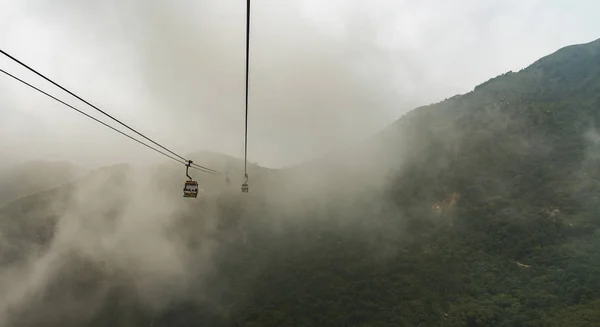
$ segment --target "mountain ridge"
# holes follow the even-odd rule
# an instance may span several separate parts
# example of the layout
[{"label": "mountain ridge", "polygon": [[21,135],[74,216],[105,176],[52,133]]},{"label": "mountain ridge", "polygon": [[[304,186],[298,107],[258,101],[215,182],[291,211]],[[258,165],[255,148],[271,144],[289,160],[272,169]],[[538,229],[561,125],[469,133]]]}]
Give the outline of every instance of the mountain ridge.
[{"label": "mountain ridge", "polygon": [[0,206],[15,200],[21,197],[31,195],[41,191],[54,188],[66,183],[69,183],[86,174],[88,170],[82,167],[67,161],[49,161],[35,160],[3,168],[0,172]]}]

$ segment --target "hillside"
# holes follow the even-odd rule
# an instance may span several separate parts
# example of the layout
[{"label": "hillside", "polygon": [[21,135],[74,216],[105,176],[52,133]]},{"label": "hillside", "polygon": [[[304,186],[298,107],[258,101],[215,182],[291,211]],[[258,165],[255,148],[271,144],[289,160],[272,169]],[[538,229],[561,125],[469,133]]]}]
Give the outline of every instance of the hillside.
[{"label": "hillside", "polygon": [[0,257],[6,272],[0,280],[0,291],[12,295],[0,300],[7,326],[446,326],[598,326],[600,293],[600,220],[597,215],[600,204],[600,139],[594,128],[600,123],[600,39],[587,44],[565,47],[518,72],[505,73],[478,86],[471,92],[413,110],[380,133],[354,147],[308,163],[278,171],[251,167],[251,194],[239,194],[240,162],[206,153],[196,154],[198,162],[231,167],[233,189],[219,187],[220,177],[201,177],[210,196],[193,202],[179,197],[184,170],[162,166],[146,172],[121,165],[93,173],[77,183],[31,196],[0,209]]},{"label": "hillside", "polygon": [[48,189],[56,187],[68,182],[72,181],[85,174],[86,170],[71,163],[59,161],[58,162],[36,161],[24,163],[20,165],[8,167],[0,169],[0,206],[21,197],[29,195]]}]

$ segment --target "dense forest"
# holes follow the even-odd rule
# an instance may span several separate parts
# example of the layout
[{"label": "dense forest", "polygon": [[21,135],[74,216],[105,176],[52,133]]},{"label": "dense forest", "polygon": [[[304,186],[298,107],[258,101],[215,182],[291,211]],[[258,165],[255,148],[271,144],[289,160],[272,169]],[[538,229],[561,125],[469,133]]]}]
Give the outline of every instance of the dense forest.
[{"label": "dense forest", "polygon": [[[181,192],[181,172],[162,166],[141,173],[126,165],[107,167],[73,183],[28,196],[0,208],[0,293],[9,294],[0,304],[6,326],[224,326],[466,326],[600,326],[600,131],[600,45],[600,41],[565,47],[518,72],[509,72],[475,87],[474,91],[411,111],[377,135],[352,148],[289,169],[272,170],[252,165],[250,194],[240,194],[236,179],[230,189],[215,177],[202,183],[208,195],[198,201],[166,200]],[[227,162],[236,177],[242,164],[234,159],[204,154],[222,165]],[[138,175],[154,176],[141,184]]]}]

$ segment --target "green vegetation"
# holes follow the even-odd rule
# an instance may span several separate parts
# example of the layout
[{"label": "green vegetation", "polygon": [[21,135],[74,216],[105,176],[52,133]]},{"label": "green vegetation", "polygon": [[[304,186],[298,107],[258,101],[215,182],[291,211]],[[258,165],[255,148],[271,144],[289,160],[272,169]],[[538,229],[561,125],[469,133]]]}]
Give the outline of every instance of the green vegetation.
[{"label": "green vegetation", "polygon": [[[600,39],[591,43],[564,48],[516,73],[506,73],[476,87],[473,92],[414,110],[362,146],[390,160],[376,162],[390,179],[383,193],[374,195],[359,186],[339,191],[338,197],[316,193],[303,199],[303,210],[286,210],[270,205],[269,194],[262,191],[250,194],[251,202],[237,194],[223,193],[217,200],[190,204],[174,218],[185,228],[178,229],[177,238],[199,261],[183,291],[174,284],[161,294],[159,307],[149,306],[135,291],[138,277],[74,253],[60,271],[60,277],[26,306],[11,313],[13,326],[244,326],[467,326],[600,326],[600,142],[593,129],[600,124]],[[68,186],[54,191],[46,202],[43,193],[12,204],[0,211],[0,229],[12,250],[0,249],[4,264],[21,260],[22,252],[32,247],[42,250],[52,236],[53,223],[66,206],[49,213],[43,209],[67,201],[56,198],[68,194]],[[201,258],[205,226],[202,219],[210,212],[219,218],[219,246],[215,249],[209,265]],[[294,194],[271,181],[274,193]],[[269,172],[271,179],[284,178],[285,172]],[[122,175],[106,184],[125,183]],[[98,310],[82,310],[93,306]]]}]

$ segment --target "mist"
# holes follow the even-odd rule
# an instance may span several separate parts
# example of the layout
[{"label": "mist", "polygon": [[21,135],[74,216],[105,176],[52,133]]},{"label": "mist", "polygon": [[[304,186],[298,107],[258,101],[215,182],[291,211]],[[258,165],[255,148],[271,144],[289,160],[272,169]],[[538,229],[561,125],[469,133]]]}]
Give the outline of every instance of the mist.
[{"label": "mist", "polygon": [[[562,19],[572,20],[559,26],[552,23],[556,15],[567,10],[563,5],[538,1],[481,3],[472,1],[450,6],[433,1],[382,1],[366,4],[356,1],[333,1],[326,5],[313,1],[255,1],[252,9],[250,81],[249,159],[271,167],[291,165],[354,143],[380,130],[409,109],[467,91],[490,76],[517,69],[561,45],[586,40],[593,33],[589,26],[597,23],[591,15],[593,3],[587,2],[567,9],[579,13]],[[33,66],[89,101],[178,153],[186,153],[206,149],[239,157],[243,154],[245,3],[232,1],[180,1],[60,1],[8,1],[3,12],[1,40],[5,50]],[[2,121],[1,140],[3,161],[20,162],[33,158],[72,160],[79,164],[97,167],[110,163],[158,160],[157,155],[58,104],[4,78],[1,82],[6,89]],[[78,106],[82,105],[3,58],[0,63],[10,71]],[[519,47],[508,56],[504,48]],[[96,116],[97,112],[83,106],[84,110]]]},{"label": "mist", "polygon": [[[51,239],[46,245],[38,239],[12,239],[5,250],[15,247],[26,247],[14,263],[3,267],[0,280],[3,295],[0,304],[0,325],[9,322],[51,323],[42,317],[52,315],[57,323],[90,319],[106,302],[109,291],[124,286],[132,296],[150,310],[158,310],[183,296],[189,296],[190,282],[202,284],[202,275],[210,270],[214,241],[209,238],[198,237],[195,233],[191,236],[201,246],[193,252],[186,243],[191,235],[186,236],[186,229],[194,228],[208,235],[216,229],[214,213],[194,209],[194,221],[181,225],[181,217],[190,204],[180,197],[168,197],[154,181],[145,178],[151,171],[124,166],[116,166],[96,171],[71,186],[66,186],[54,192],[64,195],[36,203],[46,218],[38,217],[29,222],[12,222],[13,228],[4,224],[4,229],[14,233],[14,227],[24,224],[34,230],[35,220],[41,218],[52,225]],[[46,301],[47,296],[62,298],[61,304]],[[78,283],[88,285],[83,289],[79,289]],[[35,312],[33,316],[27,317],[29,312]],[[15,216],[19,210],[13,209]],[[26,316],[18,315],[24,311]]]},{"label": "mist", "polygon": [[[277,267],[277,262],[295,252],[309,250],[313,247],[311,239],[330,238],[321,235],[323,226],[332,226],[343,231],[379,228],[372,219],[360,222],[367,215],[398,217],[399,211],[381,195],[385,188],[383,173],[376,173],[381,166],[366,163],[340,171],[331,163],[301,171],[270,171],[250,165],[251,194],[239,194],[242,161],[229,158],[233,185],[226,185],[220,176],[193,174],[204,190],[196,200],[181,198],[182,173],[180,169],[168,163],[153,167],[123,165],[111,166],[96,170],[70,184],[7,205],[0,214],[0,230],[8,233],[0,238],[6,263],[0,271],[0,288],[3,292],[0,302],[0,327],[24,324],[49,325],[56,322],[66,326],[88,323],[107,310],[116,295],[151,318],[180,303],[200,303],[212,314],[225,319],[243,309],[255,294],[259,277]],[[389,256],[397,250],[384,249],[389,242],[371,241],[374,257]],[[238,264],[251,259],[251,263],[232,279],[225,273],[228,265]],[[364,183],[365,178],[345,179],[344,175],[355,176],[364,169],[370,171],[371,183]],[[401,230],[387,225],[383,238],[398,237]],[[299,233],[307,235],[306,243],[286,244],[284,240],[297,238]],[[223,161],[204,153],[204,159],[217,167],[224,166]],[[266,248],[266,253],[255,252],[255,248]],[[356,188],[356,182],[362,183],[363,188]],[[284,242],[281,248],[271,246]]]}]

